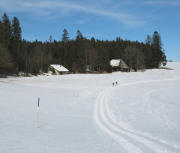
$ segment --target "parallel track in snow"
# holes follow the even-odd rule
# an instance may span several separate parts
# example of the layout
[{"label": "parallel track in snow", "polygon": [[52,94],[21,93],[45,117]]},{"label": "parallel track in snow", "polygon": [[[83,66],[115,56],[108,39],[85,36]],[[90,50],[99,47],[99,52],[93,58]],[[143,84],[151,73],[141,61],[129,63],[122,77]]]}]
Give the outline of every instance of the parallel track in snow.
[{"label": "parallel track in snow", "polygon": [[[110,88],[106,89],[99,94],[96,100],[95,108],[94,113],[94,119],[99,128],[116,141],[120,144],[127,153],[156,153],[178,153],[180,152],[180,148],[171,143],[152,136],[145,133],[139,132],[136,131],[120,124],[113,116],[111,112],[111,110],[109,102],[109,98],[114,88]],[[179,80],[180,78],[175,78],[173,79],[155,80],[143,81],[135,82],[122,85],[120,87],[135,85],[146,83],[156,82],[167,81],[172,81]]]}]

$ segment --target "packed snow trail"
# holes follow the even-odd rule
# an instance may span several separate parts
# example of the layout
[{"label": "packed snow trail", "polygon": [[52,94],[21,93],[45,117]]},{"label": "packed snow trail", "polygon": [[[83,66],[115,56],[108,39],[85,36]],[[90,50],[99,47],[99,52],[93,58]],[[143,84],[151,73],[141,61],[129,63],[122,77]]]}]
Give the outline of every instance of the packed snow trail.
[{"label": "packed snow trail", "polygon": [[100,108],[102,108],[102,104],[105,96],[104,93],[105,92],[101,92],[104,94],[99,95],[96,102],[95,111],[95,115],[94,117],[97,124],[103,131],[109,135],[114,139],[118,141],[127,152],[131,152],[133,149],[134,153],[142,153],[142,151],[137,147],[133,144],[131,143],[129,143],[129,141],[115,133],[112,129],[108,127],[110,125],[111,128],[111,124],[109,124],[108,120],[104,117],[103,110]]},{"label": "packed snow trail", "polygon": [[[132,152],[139,153],[145,152],[152,153],[178,153],[180,152],[180,148],[174,145],[169,142],[166,142],[157,138],[151,136],[131,129],[127,126],[121,126],[125,124],[117,122],[116,120],[113,115],[112,115],[110,106],[109,97],[111,96],[111,92],[112,92],[119,87],[112,87],[107,89],[106,89],[100,93],[96,100],[96,102],[94,114],[94,118],[97,125],[107,134],[117,141],[123,148],[125,150],[130,153]],[[120,87],[136,85],[140,84],[156,82],[169,81],[175,81],[180,79],[178,76],[177,78],[169,79],[158,80],[140,81],[121,85]],[[146,97],[152,92],[154,92],[154,90],[149,92],[145,93]]]},{"label": "packed snow trail", "polygon": [[[180,82],[178,77],[180,77],[180,63],[172,63],[172,67],[175,64],[174,70],[169,71],[161,69],[146,70],[145,72],[139,72],[125,73],[117,72],[110,74],[74,74],[55,76],[19,77],[0,78],[0,153],[180,153],[180,93]],[[39,128],[35,128],[37,101],[37,97],[41,97]],[[119,84],[113,88],[108,88],[115,80]]]}]

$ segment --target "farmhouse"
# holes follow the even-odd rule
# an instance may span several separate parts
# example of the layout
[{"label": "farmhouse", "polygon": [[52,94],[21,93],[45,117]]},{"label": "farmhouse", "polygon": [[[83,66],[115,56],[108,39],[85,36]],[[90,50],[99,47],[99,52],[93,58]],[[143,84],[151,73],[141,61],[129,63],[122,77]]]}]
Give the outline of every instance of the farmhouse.
[{"label": "farmhouse", "polygon": [[53,64],[49,66],[50,71],[54,72],[52,73],[56,75],[64,74],[68,74],[69,72],[69,70],[63,66],[61,65],[55,64]]},{"label": "farmhouse", "polygon": [[120,71],[129,72],[130,70],[129,66],[121,59],[112,59],[110,62],[110,64],[112,68],[113,71]]}]

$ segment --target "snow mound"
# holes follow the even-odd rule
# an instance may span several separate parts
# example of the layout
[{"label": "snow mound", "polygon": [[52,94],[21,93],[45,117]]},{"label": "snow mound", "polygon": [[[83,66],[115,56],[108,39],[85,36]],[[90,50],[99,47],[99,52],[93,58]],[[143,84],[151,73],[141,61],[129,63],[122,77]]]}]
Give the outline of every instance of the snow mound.
[{"label": "snow mound", "polygon": [[180,62],[167,62],[167,63],[166,67],[171,68],[175,70],[176,70],[180,71]]}]

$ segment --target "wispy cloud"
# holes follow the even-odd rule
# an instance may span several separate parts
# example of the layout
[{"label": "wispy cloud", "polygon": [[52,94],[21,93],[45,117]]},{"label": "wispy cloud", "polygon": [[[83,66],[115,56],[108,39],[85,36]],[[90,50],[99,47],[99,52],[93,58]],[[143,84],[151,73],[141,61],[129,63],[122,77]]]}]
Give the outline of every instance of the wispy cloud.
[{"label": "wispy cloud", "polygon": [[163,6],[161,5],[165,6],[163,5],[170,6],[179,6],[180,5],[180,1],[178,0],[148,0],[150,1],[145,1],[144,4],[147,5],[160,5]]},{"label": "wispy cloud", "polygon": [[[112,20],[115,20],[129,26],[136,26],[143,25],[145,22],[140,19],[134,15],[122,12],[116,11],[111,10],[106,8],[93,6],[88,4],[78,4],[74,3],[71,1],[52,1],[48,0],[44,1],[38,0],[34,1],[16,0],[17,1],[11,0],[1,0],[1,3],[0,8],[6,10],[13,12],[31,12],[31,13],[35,12],[41,15],[42,14],[46,15],[50,14],[54,11],[61,11],[62,14],[67,14],[73,12],[81,12],[83,13],[96,15],[105,17]],[[112,1],[110,0],[106,0],[106,3],[110,3]]]},{"label": "wispy cloud", "polygon": [[81,25],[86,23],[90,21],[89,20],[84,18],[82,19],[75,19],[75,21],[73,21],[69,24],[76,25]]},{"label": "wispy cloud", "polygon": [[139,5],[140,6],[146,5],[147,6],[152,6],[156,5],[159,6],[157,5],[164,6],[179,6],[180,4],[180,0],[121,0],[121,4],[135,6]]}]

